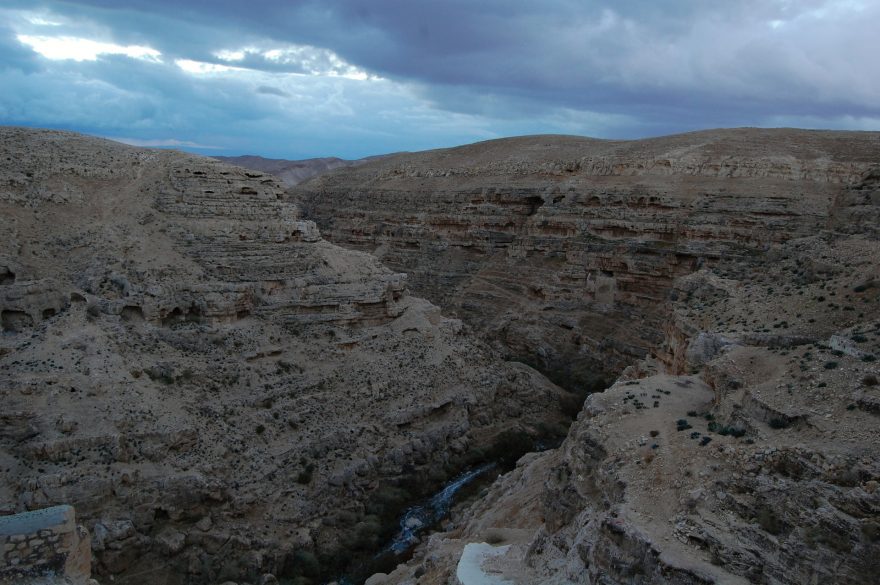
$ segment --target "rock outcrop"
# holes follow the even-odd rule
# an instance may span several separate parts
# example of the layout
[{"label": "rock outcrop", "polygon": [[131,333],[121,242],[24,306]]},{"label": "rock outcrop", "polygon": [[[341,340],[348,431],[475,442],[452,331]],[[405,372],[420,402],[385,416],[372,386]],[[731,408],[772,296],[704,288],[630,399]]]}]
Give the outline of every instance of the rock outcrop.
[{"label": "rock outcrop", "polygon": [[373,257],[329,244],[286,198],[276,178],[183,153],[145,150],[63,132],[2,128],[0,132],[0,403],[0,511],[9,514],[63,503],[73,505],[92,535],[95,577],[120,576],[133,583],[218,583],[228,579],[255,582],[268,574],[315,578],[341,569],[345,562],[376,547],[394,514],[409,500],[482,455],[480,450],[508,431],[537,435],[561,422],[559,389],[526,365],[500,361],[489,347],[461,333],[461,322],[444,317],[436,306],[408,294],[406,276],[383,267]]},{"label": "rock outcrop", "polygon": [[331,242],[372,253],[392,269],[408,272],[413,290],[469,324],[512,357],[532,363],[556,382],[573,389],[598,387],[662,342],[665,305],[675,280],[700,268],[760,254],[774,244],[829,228],[859,232],[877,229],[880,206],[876,193],[880,147],[878,133],[862,133],[745,129],[703,132],[647,140],[619,142],[560,136],[538,136],[497,140],[457,148],[401,155],[319,176],[290,192]]}]

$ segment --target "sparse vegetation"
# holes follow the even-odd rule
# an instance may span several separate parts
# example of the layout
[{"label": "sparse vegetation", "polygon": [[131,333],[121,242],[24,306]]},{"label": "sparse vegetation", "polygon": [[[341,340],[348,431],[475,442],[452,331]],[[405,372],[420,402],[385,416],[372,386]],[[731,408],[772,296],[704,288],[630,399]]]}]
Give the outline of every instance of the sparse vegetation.
[{"label": "sparse vegetation", "polygon": [[313,473],[315,469],[315,465],[312,463],[308,463],[299,473],[296,478],[297,483],[305,485],[311,483],[313,477]]},{"label": "sparse vegetation", "polygon": [[771,418],[768,424],[773,429],[783,429],[788,427],[789,423],[787,419],[775,417],[776,418]]}]

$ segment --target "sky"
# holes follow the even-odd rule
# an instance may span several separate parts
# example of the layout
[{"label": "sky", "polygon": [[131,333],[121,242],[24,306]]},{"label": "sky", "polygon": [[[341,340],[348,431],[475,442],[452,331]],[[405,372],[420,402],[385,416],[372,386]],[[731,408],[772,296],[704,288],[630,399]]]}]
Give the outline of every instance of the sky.
[{"label": "sky", "polygon": [[522,134],[572,134],[606,138],[638,138],[710,128],[749,126],[880,130],[880,0],[246,0],[86,0],[80,1],[0,0],[0,124],[73,130],[143,146],[170,147],[212,155],[249,154],[292,159],[325,156],[354,158],[390,152],[422,150]]}]

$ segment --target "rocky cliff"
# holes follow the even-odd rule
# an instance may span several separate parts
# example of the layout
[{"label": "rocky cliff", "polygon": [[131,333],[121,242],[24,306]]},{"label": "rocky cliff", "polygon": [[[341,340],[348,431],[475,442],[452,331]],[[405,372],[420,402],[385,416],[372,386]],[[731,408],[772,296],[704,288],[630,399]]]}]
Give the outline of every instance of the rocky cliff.
[{"label": "rocky cliff", "polygon": [[70,503],[91,534],[96,578],[119,577],[130,583],[218,583],[228,579],[258,581],[264,573],[314,579],[375,548],[399,507],[475,459],[506,431],[537,435],[559,423],[559,389],[527,366],[499,361],[491,349],[461,333],[461,322],[444,317],[436,306],[409,295],[405,275],[388,270],[367,254],[346,250],[324,241],[312,221],[303,220],[274,177],[175,152],[143,150],[63,132],[2,128],[0,132],[0,401],[0,510],[3,514]]},{"label": "rocky cliff", "polygon": [[880,145],[879,134],[746,129],[704,132],[647,140],[621,142],[559,136],[540,136],[498,140],[450,149],[401,155],[320,176],[290,192],[333,243],[373,253],[390,268],[408,273],[414,290],[465,321],[509,356],[532,363],[555,381],[571,389],[595,388],[662,342],[667,299],[676,278],[732,259],[753,257],[778,242],[813,234],[825,228],[845,229],[853,217],[876,230],[880,200],[867,186],[876,182]]},{"label": "rocky cliff", "polygon": [[809,583],[868,585],[880,572],[880,367],[880,243],[876,238],[828,232],[771,246],[767,254],[718,269],[704,268],[675,282],[665,340],[656,357],[633,364],[607,391],[590,396],[561,449],[522,458],[516,470],[496,482],[484,497],[460,513],[450,531],[433,535],[409,565],[401,565],[392,575],[374,575],[369,585],[455,583],[469,562],[483,574],[509,583],[672,584],[754,584],[793,585]]}]

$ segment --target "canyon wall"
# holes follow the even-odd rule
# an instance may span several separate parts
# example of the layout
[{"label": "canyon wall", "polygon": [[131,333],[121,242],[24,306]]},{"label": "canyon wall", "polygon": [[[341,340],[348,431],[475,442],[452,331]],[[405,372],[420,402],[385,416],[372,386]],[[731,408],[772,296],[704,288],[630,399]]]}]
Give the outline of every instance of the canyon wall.
[{"label": "canyon wall", "polygon": [[0,128],[0,404],[0,515],[70,503],[90,533],[96,578],[124,578],[133,583],[218,583],[229,579],[258,582],[269,574],[315,580],[376,549],[401,507],[470,463],[488,456],[486,448],[510,436],[540,436],[561,428],[561,390],[526,365],[502,362],[488,346],[463,334],[460,321],[445,317],[436,306],[409,294],[406,277],[379,264],[372,256],[331,245],[284,195],[283,186],[271,176],[176,152],[145,150],[63,132]]},{"label": "canyon wall", "polygon": [[484,497],[458,513],[445,532],[432,535],[410,563],[371,578],[369,585],[454,584],[465,566],[509,583],[684,585],[736,584],[799,585],[806,583],[868,585],[880,574],[880,243],[874,236],[828,232],[772,245],[765,254],[721,267],[705,268],[675,281],[669,315],[657,356],[636,362],[606,391],[591,395],[561,448],[520,459],[517,469],[496,481]]},{"label": "canyon wall", "polygon": [[625,366],[646,355],[662,341],[666,303],[675,279],[706,266],[760,254],[773,244],[866,217],[878,219],[878,201],[857,188],[877,174],[880,143],[877,133],[858,133],[744,129],[704,132],[648,140],[621,142],[559,136],[540,136],[497,140],[450,149],[400,155],[319,176],[290,192],[333,243],[375,254],[388,267],[408,274],[411,288],[463,320],[511,358],[530,363],[568,389],[590,390],[615,377]]}]

